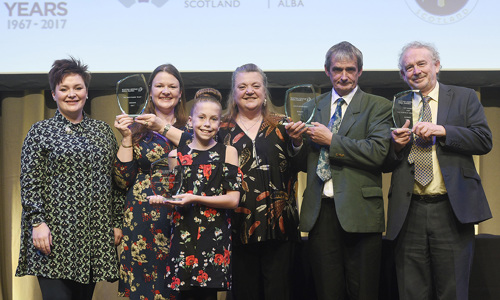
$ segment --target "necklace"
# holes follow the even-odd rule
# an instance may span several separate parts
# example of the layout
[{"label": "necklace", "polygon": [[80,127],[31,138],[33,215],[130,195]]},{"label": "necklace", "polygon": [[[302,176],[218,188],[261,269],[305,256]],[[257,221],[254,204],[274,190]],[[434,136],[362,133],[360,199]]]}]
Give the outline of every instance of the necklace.
[{"label": "necklace", "polygon": [[242,120],[241,116],[239,116],[239,120],[241,124],[245,128],[241,128],[247,136],[251,139],[252,143],[253,162],[252,163],[251,168],[256,168],[259,164],[260,159],[259,158],[256,149],[256,137],[252,138],[250,137],[249,132],[256,124],[261,122],[262,120],[262,115],[249,127],[247,127]]},{"label": "necklace", "polygon": [[239,116],[239,120],[241,124],[245,128],[242,128],[244,132],[247,136],[251,136],[249,134],[249,132],[255,125],[261,121],[261,117],[260,117],[249,127],[246,126],[241,117],[242,116]]}]

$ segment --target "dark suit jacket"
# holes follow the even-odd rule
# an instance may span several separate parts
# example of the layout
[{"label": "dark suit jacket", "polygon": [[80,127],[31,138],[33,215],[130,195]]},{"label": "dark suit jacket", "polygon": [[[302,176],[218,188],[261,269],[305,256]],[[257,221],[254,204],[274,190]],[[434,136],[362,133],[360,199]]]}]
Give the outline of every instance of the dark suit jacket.
[{"label": "dark suit jacket", "polygon": [[[446,137],[437,139],[436,146],[437,156],[452,208],[456,216],[461,223],[477,223],[492,217],[481,182],[473,161],[473,155],[480,155],[488,153],[492,147],[492,135],[487,123],[483,108],[474,90],[461,87],[440,84],[438,107],[437,124],[445,126],[446,132]],[[387,159],[386,171],[393,171],[389,196],[387,238],[392,240],[396,238],[403,225],[409,209],[414,183],[414,165],[407,162],[412,143],[408,143],[404,149],[397,155],[392,147]]]},{"label": "dark suit jacket", "polygon": [[[338,133],[333,135],[330,147],[329,155],[334,186],[334,197],[338,218],[343,229],[348,232],[383,232],[385,227],[381,168],[389,149],[390,142],[391,112],[391,102],[384,98],[366,93],[358,88],[342,119]],[[306,140],[304,146],[308,147],[307,163],[302,166],[307,172],[307,185],[304,192],[300,218],[300,229],[307,232],[311,230],[317,219],[321,205],[322,192],[324,184],[316,173],[320,148],[318,144]],[[315,115],[313,121],[327,125],[330,119],[331,99],[332,91],[319,96]],[[314,100],[305,105],[303,118],[307,119],[314,109]]]}]

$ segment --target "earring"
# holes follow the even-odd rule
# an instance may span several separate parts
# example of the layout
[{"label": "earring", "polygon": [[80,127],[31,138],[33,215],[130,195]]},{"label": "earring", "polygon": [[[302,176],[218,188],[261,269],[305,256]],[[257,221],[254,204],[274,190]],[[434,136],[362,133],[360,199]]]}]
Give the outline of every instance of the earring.
[{"label": "earring", "polygon": [[266,106],[267,104],[267,99],[264,99],[263,106]]}]

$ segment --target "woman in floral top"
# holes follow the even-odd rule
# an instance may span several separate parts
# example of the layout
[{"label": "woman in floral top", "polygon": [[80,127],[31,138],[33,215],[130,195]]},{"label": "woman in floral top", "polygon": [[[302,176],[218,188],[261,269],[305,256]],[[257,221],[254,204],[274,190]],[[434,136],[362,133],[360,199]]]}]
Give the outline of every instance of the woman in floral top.
[{"label": "woman in floral top", "polygon": [[[180,163],[184,177],[183,186],[180,195],[174,196],[174,200],[167,200],[160,196],[149,196],[151,204],[166,204],[173,207],[171,245],[167,263],[166,284],[172,291],[179,291],[183,300],[194,299],[217,300],[217,290],[227,290],[231,288],[231,228],[230,209],[237,207],[240,195],[239,190],[242,176],[238,166],[238,155],[235,148],[215,142],[214,137],[219,129],[221,110],[220,93],[213,89],[203,89],[197,92],[190,118],[193,127],[194,135],[192,143],[188,145],[183,145],[171,152],[170,157],[176,157]],[[175,165],[175,158],[168,164]]]},{"label": "woman in floral top", "polygon": [[16,276],[33,275],[38,277],[43,299],[92,299],[95,283],[104,280],[113,281],[118,278],[118,258],[116,254],[116,247],[122,236],[123,193],[113,184],[112,175],[113,163],[118,146],[112,130],[105,122],[89,118],[83,111],[88,95],[88,89],[91,75],[80,61],[70,58],[55,61],[49,74],[49,78],[52,95],[58,107],[54,117],[35,123],[28,132],[23,144],[21,158],[21,173],[22,229],[20,253]]},{"label": "woman in floral top", "polygon": [[232,88],[228,103],[228,114],[223,120],[217,139],[238,149],[240,167],[244,175],[243,189],[240,203],[233,216],[233,299],[289,299],[290,295],[293,254],[296,243],[299,239],[297,206],[296,201],[297,177],[298,170],[294,166],[294,162],[302,159],[303,150],[291,158],[292,144],[284,126],[279,124],[284,116],[269,113],[267,102],[270,97],[267,87],[267,76],[255,64],[246,64],[236,69],[232,77]]},{"label": "woman in floral top", "polygon": [[[150,164],[159,159],[167,157],[168,153],[176,146],[164,136],[171,127],[183,128],[188,120],[185,111],[184,85],[180,74],[174,66],[168,64],[157,67],[153,72],[149,80],[152,101],[149,102],[144,114],[134,119],[126,114],[117,116],[114,124],[123,136],[115,164],[115,180],[121,188],[128,189],[124,214],[123,235],[120,272],[119,295],[133,299],[166,299],[164,279],[170,232],[167,207],[152,207],[145,197],[153,193],[150,184]],[[145,120],[156,119],[154,124]]]}]

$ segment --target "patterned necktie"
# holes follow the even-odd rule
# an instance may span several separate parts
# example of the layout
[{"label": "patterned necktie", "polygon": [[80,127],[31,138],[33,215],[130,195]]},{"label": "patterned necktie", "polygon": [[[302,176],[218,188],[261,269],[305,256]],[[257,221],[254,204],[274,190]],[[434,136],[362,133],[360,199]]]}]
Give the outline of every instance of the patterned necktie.
[{"label": "patterned necktie", "polygon": [[[332,178],[329,160],[328,156],[329,152],[329,146],[322,146],[319,157],[318,164],[316,172],[319,177],[325,182]],[[342,105],[346,102],[342,97],[337,100],[337,106],[335,112],[331,118],[327,126],[334,134],[338,132],[340,125],[342,117]]]},{"label": "patterned necktie", "polygon": [[[432,153],[433,139],[427,141],[417,136],[414,140],[408,159],[409,164],[414,163],[415,165],[415,180],[423,186],[425,186],[431,182],[433,178],[433,170]],[[422,113],[422,122],[432,122],[432,116],[430,106],[428,102],[430,98],[427,96],[422,99],[423,104]]]}]

